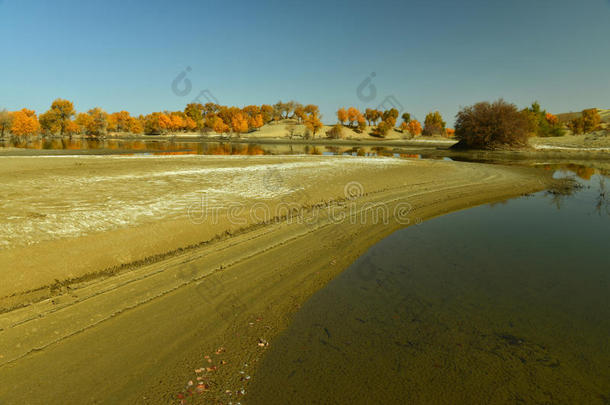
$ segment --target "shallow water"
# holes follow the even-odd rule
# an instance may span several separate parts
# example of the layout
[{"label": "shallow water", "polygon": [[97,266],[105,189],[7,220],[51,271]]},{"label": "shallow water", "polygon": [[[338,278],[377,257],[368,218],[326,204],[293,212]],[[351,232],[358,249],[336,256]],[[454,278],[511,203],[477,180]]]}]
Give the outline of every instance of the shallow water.
[{"label": "shallow water", "polygon": [[[104,139],[105,140],[75,138],[31,139],[13,138],[9,140],[0,140],[0,148],[16,148],[31,151],[33,155],[39,150],[41,154],[45,151],[63,152],[67,154],[141,154],[164,155],[305,155],[342,154],[358,156],[389,156],[415,158],[421,158],[422,147],[416,148],[395,148],[378,146],[346,146],[291,144],[262,144],[226,142],[154,140]],[[429,158],[434,158],[433,148],[430,148]]]},{"label": "shallow water", "polygon": [[610,396],[610,177],[575,166],[556,172],[557,176],[578,174],[583,188],[566,197],[544,192],[498,204],[488,205],[450,214],[398,231],[373,247],[342,274],[317,293],[300,309],[289,329],[273,341],[250,386],[247,404],[291,403],[358,404],[383,403],[482,403],[609,404]]}]

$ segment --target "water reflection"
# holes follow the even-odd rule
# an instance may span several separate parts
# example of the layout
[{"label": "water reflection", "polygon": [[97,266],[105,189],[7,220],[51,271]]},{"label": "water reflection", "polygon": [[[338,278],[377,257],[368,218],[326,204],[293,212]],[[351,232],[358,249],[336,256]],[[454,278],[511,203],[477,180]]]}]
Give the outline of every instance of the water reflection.
[{"label": "water reflection", "polygon": [[593,212],[599,216],[610,216],[610,197],[607,192],[606,187],[606,182],[610,176],[610,172],[602,167],[596,167],[579,164],[570,163],[566,164],[541,165],[546,170],[552,170],[554,178],[566,178],[574,181],[574,185],[563,188],[548,190],[544,194],[549,200],[552,206],[559,210],[567,204],[572,205],[576,204],[583,206],[587,203],[594,207]]},{"label": "water reflection", "polygon": [[295,155],[299,154],[308,155],[335,155],[395,157],[416,159],[427,158],[433,158],[442,159],[431,151],[428,155],[414,153],[410,148],[375,146],[351,146],[266,143],[262,144],[227,142],[157,140],[102,139],[86,138],[15,138],[0,140],[0,148],[15,148],[36,151],[52,150],[100,154],[120,154],[143,153],[157,155],[183,155],[187,154],[202,155]]}]

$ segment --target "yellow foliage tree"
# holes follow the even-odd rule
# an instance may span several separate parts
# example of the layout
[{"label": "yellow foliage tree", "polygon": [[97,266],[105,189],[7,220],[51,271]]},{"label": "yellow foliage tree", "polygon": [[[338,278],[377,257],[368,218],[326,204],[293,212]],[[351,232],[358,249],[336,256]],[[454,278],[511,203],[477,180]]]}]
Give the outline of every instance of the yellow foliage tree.
[{"label": "yellow foliage tree", "polygon": [[410,133],[414,136],[419,136],[422,132],[422,127],[419,121],[415,120],[411,120],[413,121],[410,121],[407,128]]},{"label": "yellow foliage tree", "polygon": [[12,119],[11,134],[21,136],[34,135],[38,134],[40,130],[40,125],[36,116],[35,111],[24,108],[23,109],[12,113]]},{"label": "yellow foliage tree", "polygon": [[305,118],[304,123],[307,128],[311,131],[314,138],[316,134],[323,126],[318,116],[318,114],[314,113],[310,114]]},{"label": "yellow foliage tree", "polygon": [[172,129],[172,120],[168,115],[163,113],[159,113],[158,118],[158,125],[162,132],[166,132]]},{"label": "yellow foliage tree", "polygon": [[226,124],[224,122],[221,117],[214,117],[213,121],[212,128],[216,133],[225,133],[230,131],[230,127]]},{"label": "yellow foliage tree", "polygon": [[69,121],[66,125],[65,130],[65,134],[70,136],[73,135],[78,134],[82,131],[80,127],[77,123],[73,121]]},{"label": "yellow foliage tree", "polygon": [[255,129],[257,129],[263,126],[263,115],[261,114],[259,114],[255,116],[250,118],[249,123],[248,123],[250,128]]},{"label": "yellow foliage tree", "polygon": [[233,116],[231,123],[233,132],[238,133],[244,133],[248,131],[249,130],[248,121],[245,116],[241,113],[238,113]]},{"label": "yellow foliage tree", "polygon": [[73,103],[71,101],[62,99],[57,99],[53,101],[50,109],[39,117],[39,122],[44,133],[51,134],[59,133],[59,135],[63,135],[67,132],[66,129],[68,125],[72,122],[72,119],[75,114]]},{"label": "yellow foliage tree", "polygon": [[81,131],[86,133],[91,124],[92,120],[92,118],[89,114],[85,113],[79,113],[76,118],[75,122],[79,127]]},{"label": "yellow foliage tree", "polygon": [[272,106],[265,104],[261,106],[261,112],[264,124],[266,124],[272,120],[273,118],[274,110]]},{"label": "yellow foliage tree", "polygon": [[184,120],[185,125],[185,129],[188,131],[193,131],[197,129],[197,123],[192,118],[187,116]]},{"label": "yellow foliage tree", "polygon": [[109,132],[130,132],[129,129],[131,122],[132,117],[131,117],[129,112],[125,111],[122,111],[113,113],[108,116],[108,128],[107,128]]},{"label": "yellow foliage tree", "polygon": [[89,135],[99,136],[106,135],[107,131],[108,121],[108,114],[100,108],[96,107],[97,108],[90,109],[87,113],[90,117],[89,123],[86,128],[86,133]]},{"label": "yellow foliage tree", "polygon": [[359,110],[353,107],[349,107],[347,111],[347,121],[349,121],[350,126],[351,126],[355,127],[359,120],[362,115]]},{"label": "yellow foliage tree", "polygon": [[129,125],[128,130],[130,133],[137,134],[142,134],[144,130],[143,124],[142,124],[141,120],[137,119],[138,118],[131,117],[129,121]]},{"label": "yellow foliage tree", "polygon": [[338,121],[343,125],[348,119],[348,114],[345,108],[340,108],[337,112]]},{"label": "yellow foliage tree", "polygon": [[173,131],[180,131],[184,129],[185,127],[185,122],[181,115],[180,115],[176,113],[173,113],[169,116],[170,120],[170,129]]}]

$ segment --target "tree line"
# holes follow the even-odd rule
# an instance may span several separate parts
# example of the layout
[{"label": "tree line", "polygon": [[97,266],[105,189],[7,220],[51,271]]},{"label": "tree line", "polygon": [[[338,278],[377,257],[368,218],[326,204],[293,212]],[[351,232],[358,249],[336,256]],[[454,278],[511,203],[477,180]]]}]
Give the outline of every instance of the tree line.
[{"label": "tree line", "polygon": [[240,134],[254,131],[271,122],[286,119],[294,119],[303,124],[315,135],[322,127],[320,110],[318,106],[312,104],[304,105],[293,101],[287,102],[280,101],[273,105],[250,105],[242,108],[211,103],[189,103],[183,111],[170,111],[154,112],[146,115],[132,116],[126,111],[108,113],[98,107],[83,112],[77,113],[72,102],[64,99],[56,99],[51,105],[50,109],[38,116],[35,111],[26,108],[11,112],[4,110],[0,111],[0,137],[9,134],[20,136],[35,135],[51,135],[68,136],[80,134],[95,136],[103,136],[109,133],[122,133],[158,135],[172,133],[199,131],[203,133],[233,133]]},{"label": "tree line", "polygon": [[421,124],[418,120],[412,118],[410,113],[405,112],[400,117],[402,121],[398,127],[396,127],[397,121],[399,117],[399,111],[394,108],[386,110],[380,110],[368,108],[362,113],[354,107],[341,108],[337,111],[338,125],[341,126],[333,129],[334,132],[339,132],[341,127],[347,127],[352,129],[357,132],[363,132],[368,127],[372,128],[371,135],[379,137],[385,137],[391,130],[395,130],[415,136],[423,135],[432,136],[436,135],[450,137],[454,136],[454,130],[446,127],[446,123],[438,111],[432,112],[426,115],[423,128]]},{"label": "tree line", "polygon": [[[315,137],[323,127],[319,106],[312,104],[304,105],[295,101],[279,102],[273,105],[249,105],[242,108],[211,103],[188,103],[183,111],[170,111],[154,112],[146,115],[132,116],[126,111],[108,113],[98,107],[82,112],[77,112],[72,102],[64,99],[55,99],[47,111],[37,116],[36,111],[25,108],[15,111],[0,110],[0,137],[9,134],[18,136],[37,135],[51,135],[68,136],[80,134],[99,137],[111,133],[145,134],[156,135],[185,132],[217,133],[222,134],[228,133],[241,134],[255,131],[267,124],[289,119],[304,126]],[[426,115],[423,125],[408,113],[400,115],[401,123],[397,126],[399,111],[394,108],[383,110],[367,108],[363,113],[354,107],[340,108],[336,113],[338,123],[326,133],[329,137],[338,138],[343,136],[343,128],[349,128],[359,133],[370,129],[370,135],[385,138],[391,130],[414,136],[425,135],[465,138],[464,131],[474,131],[469,135],[474,136],[483,124],[476,120],[487,114],[500,114],[495,118],[508,117],[524,136],[562,136],[567,128],[575,134],[590,132],[598,128],[601,121],[596,109],[586,109],[579,116],[562,123],[558,117],[543,110],[538,102],[534,102],[530,107],[520,110],[514,105],[507,106],[500,100],[493,104],[479,103],[461,110],[456,117],[456,129],[447,128],[442,116],[437,110]]]}]

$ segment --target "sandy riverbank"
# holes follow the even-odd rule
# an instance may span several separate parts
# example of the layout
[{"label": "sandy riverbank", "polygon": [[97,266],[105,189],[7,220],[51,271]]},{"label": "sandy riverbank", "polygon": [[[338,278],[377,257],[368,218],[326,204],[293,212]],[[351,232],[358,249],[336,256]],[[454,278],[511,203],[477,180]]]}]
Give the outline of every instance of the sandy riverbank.
[{"label": "sandy riverbank", "polygon": [[[549,182],[550,173],[528,169],[452,162],[345,157],[183,157],[13,157],[0,160],[0,182],[3,194],[0,272],[0,403],[168,403],[196,388],[199,376],[209,389],[193,398],[202,404],[214,397],[227,403],[241,387],[247,391],[247,376],[266,350],[259,340],[269,341],[288,324],[292,315],[303,302],[371,246],[400,227],[471,206],[504,199],[543,189]],[[206,190],[209,217],[201,217],[200,191]],[[231,213],[228,205],[233,204],[242,209]]]}]

